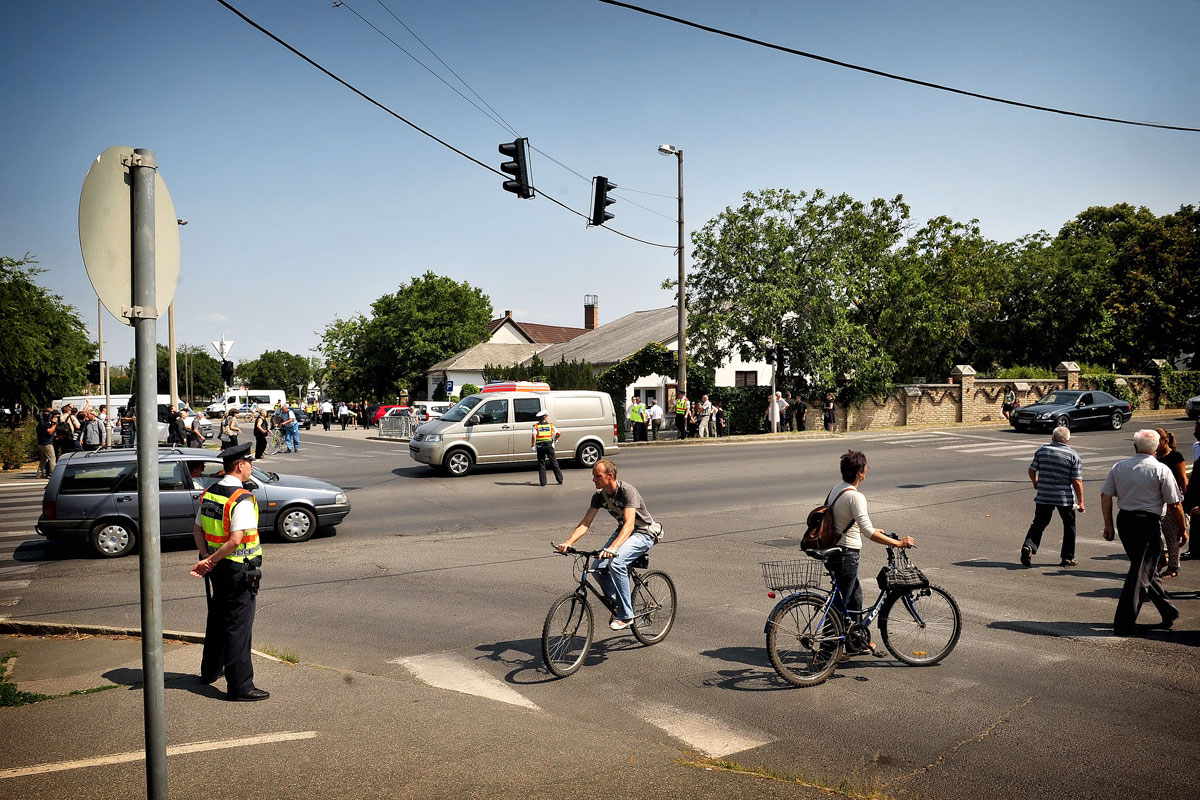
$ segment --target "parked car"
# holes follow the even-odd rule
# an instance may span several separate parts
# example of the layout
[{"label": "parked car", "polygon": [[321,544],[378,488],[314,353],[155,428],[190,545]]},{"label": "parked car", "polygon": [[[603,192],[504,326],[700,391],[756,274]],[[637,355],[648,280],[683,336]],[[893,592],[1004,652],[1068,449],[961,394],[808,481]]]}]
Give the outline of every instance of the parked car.
[{"label": "parked car", "polygon": [[290,408],[294,414],[297,421],[301,428],[306,430],[311,429],[312,423],[312,419],[308,413],[298,406],[291,406]]},{"label": "parked car", "polygon": [[378,424],[379,419],[392,409],[400,409],[406,407],[395,404],[380,404],[382,405],[370,406],[368,409],[370,422],[374,425]]},{"label": "parked car", "polygon": [[1186,403],[1185,408],[1188,419],[1194,420],[1200,417],[1200,395],[1190,398]]},{"label": "parked car", "polygon": [[1132,407],[1128,402],[1101,391],[1074,390],[1070,391],[1054,391],[1033,404],[1017,408],[1010,416],[1010,423],[1016,431],[1022,431],[1034,428],[1047,429],[1062,426],[1072,429],[1093,426],[1120,430],[1132,415]]},{"label": "parked car", "polygon": [[[117,449],[66,453],[61,457],[44,490],[42,512],[35,529],[39,535],[55,540],[86,540],[97,555],[107,558],[128,555],[135,549],[139,528],[136,450]],[[345,492],[337,486],[312,478],[269,472],[254,466],[251,480],[246,484],[258,500],[260,532],[274,531],[282,542],[307,541],[319,527],[338,525],[352,510]],[[223,476],[223,467],[218,451],[196,448],[159,449],[159,478],[160,535],[164,538],[192,537],[192,527],[204,489]],[[204,464],[200,477],[192,479],[189,467],[198,461]]]},{"label": "parked car", "polygon": [[454,406],[454,402],[442,401],[417,400],[412,403],[413,412],[420,421],[425,422],[439,418]]}]

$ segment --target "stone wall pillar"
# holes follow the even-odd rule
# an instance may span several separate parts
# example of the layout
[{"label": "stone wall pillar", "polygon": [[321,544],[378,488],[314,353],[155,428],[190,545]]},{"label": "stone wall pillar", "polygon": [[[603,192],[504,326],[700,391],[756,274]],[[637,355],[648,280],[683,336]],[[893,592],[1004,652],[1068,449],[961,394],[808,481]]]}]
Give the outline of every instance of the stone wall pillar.
[{"label": "stone wall pillar", "polygon": [[976,371],[969,365],[956,365],[951,373],[951,382],[959,385],[960,399],[957,420],[959,422],[975,422],[980,420],[980,414],[975,399],[975,389]]},{"label": "stone wall pillar", "polygon": [[1064,384],[1064,388],[1068,390],[1078,390],[1080,387],[1080,368],[1077,363],[1073,362],[1062,362],[1054,369],[1059,378]]}]

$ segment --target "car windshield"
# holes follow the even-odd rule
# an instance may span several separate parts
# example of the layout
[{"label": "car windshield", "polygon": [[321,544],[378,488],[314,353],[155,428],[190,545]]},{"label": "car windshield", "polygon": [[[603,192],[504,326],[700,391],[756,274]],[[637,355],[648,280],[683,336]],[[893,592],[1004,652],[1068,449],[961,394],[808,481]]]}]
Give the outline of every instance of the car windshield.
[{"label": "car windshield", "polygon": [[264,483],[271,483],[276,482],[279,478],[278,474],[260,469],[256,467],[252,467],[251,473],[254,478]]},{"label": "car windshield", "polygon": [[471,395],[461,401],[442,415],[441,420],[449,422],[454,422],[463,420],[483,399],[481,395]]},{"label": "car windshield", "polygon": [[1082,394],[1079,392],[1063,392],[1053,392],[1035,403],[1035,405],[1074,405]]}]

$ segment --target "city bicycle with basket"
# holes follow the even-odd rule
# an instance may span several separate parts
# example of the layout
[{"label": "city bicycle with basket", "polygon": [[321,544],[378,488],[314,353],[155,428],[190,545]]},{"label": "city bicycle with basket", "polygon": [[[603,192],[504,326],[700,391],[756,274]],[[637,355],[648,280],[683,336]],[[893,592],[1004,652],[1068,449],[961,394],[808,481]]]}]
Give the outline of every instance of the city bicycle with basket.
[{"label": "city bicycle with basket", "polygon": [[[588,593],[592,594],[611,612],[607,598],[587,577],[597,571],[593,565],[601,550],[586,551],[568,547],[563,555],[575,556],[575,572],[580,576],[576,588],[555,601],[546,617],[542,634],[542,655],[547,668],[557,677],[566,677],[579,670],[588,654],[594,637],[594,620]],[[629,629],[641,644],[649,646],[664,640],[673,625],[676,609],[676,590],[673,582],[667,574],[659,570],[640,572],[649,568],[649,555],[645,554],[629,565],[628,572],[634,616]]]},{"label": "city bicycle with basket", "polygon": [[[765,628],[767,649],[773,667],[782,678],[795,686],[812,686],[824,682],[834,672],[844,652],[851,654],[870,650],[869,624],[878,616],[882,643],[895,658],[908,665],[927,666],[937,664],[953,650],[961,633],[961,614],[955,600],[945,589],[932,584],[912,563],[904,550],[887,549],[888,562],[877,577],[880,593],[873,604],[852,621],[846,619],[841,591],[835,575],[828,569],[828,559],[843,549],[836,547],[822,550],[805,550],[806,559],[761,562],[769,598],[785,592],[769,615]],[[822,586],[827,579],[831,588]]]}]

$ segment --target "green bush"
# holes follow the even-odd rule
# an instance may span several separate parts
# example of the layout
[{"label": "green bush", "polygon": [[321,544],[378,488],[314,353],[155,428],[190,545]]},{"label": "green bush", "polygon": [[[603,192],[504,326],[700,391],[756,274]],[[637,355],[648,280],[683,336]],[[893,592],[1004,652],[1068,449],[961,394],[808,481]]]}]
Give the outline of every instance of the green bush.
[{"label": "green bush", "polygon": [[1135,410],[1139,404],[1139,398],[1127,384],[1118,384],[1116,374],[1107,372],[1091,373],[1081,373],[1080,377],[1081,385],[1109,393],[1118,398],[1129,402]]},{"label": "green bush", "polygon": [[30,422],[12,429],[0,429],[0,465],[4,469],[18,469],[27,463],[38,459],[38,453],[36,445],[36,432],[35,425]]},{"label": "green bush", "polygon": [[[770,389],[770,385],[747,387],[713,387],[708,392],[710,401],[714,403],[720,402],[724,408],[727,422],[726,431],[728,435],[765,433],[770,429],[765,417]],[[808,418],[810,426],[813,418],[811,406]]]},{"label": "green bush", "polygon": [[1058,377],[1056,373],[1047,368],[1028,366],[1014,366],[997,370],[986,377],[997,379],[1024,380],[1028,379],[1037,380],[1054,379]]},{"label": "green bush", "polygon": [[1160,398],[1160,405],[1179,407],[1184,405],[1189,398],[1200,394],[1200,371],[1162,371],[1161,376],[1163,398]]},{"label": "green bush", "polygon": [[459,394],[460,399],[480,392],[479,387],[471,383],[465,383],[460,387]]}]

